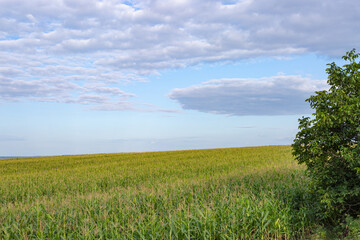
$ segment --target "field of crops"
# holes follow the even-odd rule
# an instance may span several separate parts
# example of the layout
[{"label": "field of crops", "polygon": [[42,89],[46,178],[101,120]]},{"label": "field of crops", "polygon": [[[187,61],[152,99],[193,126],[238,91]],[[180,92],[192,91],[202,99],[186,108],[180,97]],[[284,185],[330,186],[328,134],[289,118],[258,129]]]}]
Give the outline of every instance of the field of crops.
[{"label": "field of crops", "polygon": [[0,160],[0,239],[288,239],[301,238],[312,224],[312,215],[307,211],[308,207],[299,204],[301,198],[307,198],[304,194],[308,179],[304,176],[304,169],[293,160],[290,146],[258,147],[161,152],[86,155]]}]

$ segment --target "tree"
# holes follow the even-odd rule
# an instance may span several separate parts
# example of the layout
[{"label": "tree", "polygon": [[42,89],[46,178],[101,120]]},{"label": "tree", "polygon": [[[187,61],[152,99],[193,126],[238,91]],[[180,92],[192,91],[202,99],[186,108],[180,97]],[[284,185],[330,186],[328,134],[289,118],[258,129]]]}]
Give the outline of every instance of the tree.
[{"label": "tree", "polygon": [[319,91],[306,100],[315,111],[313,114],[314,118],[302,117],[299,121],[299,130],[292,146],[295,158],[300,164],[304,163],[307,167],[307,171],[311,180],[311,188],[317,199],[319,204],[319,216],[326,224],[337,224],[344,220],[346,215],[350,215],[356,218],[360,213],[360,147],[359,143],[360,139],[360,63],[356,61],[360,54],[354,50],[347,52],[343,59],[348,63],[341,67],[337,66],[333,61],[326,70],[328,77],[328,83],[330,87],[328,91]]}]

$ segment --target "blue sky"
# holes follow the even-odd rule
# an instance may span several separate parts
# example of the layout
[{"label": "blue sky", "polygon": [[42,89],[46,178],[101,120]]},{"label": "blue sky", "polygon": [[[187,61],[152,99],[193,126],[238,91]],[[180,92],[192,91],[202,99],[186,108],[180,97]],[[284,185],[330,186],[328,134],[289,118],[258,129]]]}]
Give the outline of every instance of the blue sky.
[{"label": "blue sky", "polygon": [[290,1],[286,0],[242,0],[238,1],[180,0],[167,1],[67,0],[46,1],[0,0],[0,155],[21,156],[172,150],[290,144],[296,133],[299,117],[311,114],[311,110],[304,100],[318,90],[326,89],[326,64],[334,61],[342,66],[341,56],[353,48],[359,48],[360,34],[358,30],[360,6],[356,0],[333,1],[321,0]]}]

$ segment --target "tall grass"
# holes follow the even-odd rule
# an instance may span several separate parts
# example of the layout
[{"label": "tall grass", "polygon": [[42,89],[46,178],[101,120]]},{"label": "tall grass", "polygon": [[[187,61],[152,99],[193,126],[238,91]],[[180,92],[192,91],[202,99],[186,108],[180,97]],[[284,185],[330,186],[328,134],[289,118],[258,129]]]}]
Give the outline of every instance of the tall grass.
[{"label": "tall grass", "polygon": [[313,224],[310,202],[306,200],[306,188],[308,180],[304,174],[304,169],[296,164],[291,155],[291,148],[287,146],[271,146],[267,147],[238,148],[141,153],[86,155],[21,159],[0,160],[0,239],[180,239],[289,239],[302,238]]}]

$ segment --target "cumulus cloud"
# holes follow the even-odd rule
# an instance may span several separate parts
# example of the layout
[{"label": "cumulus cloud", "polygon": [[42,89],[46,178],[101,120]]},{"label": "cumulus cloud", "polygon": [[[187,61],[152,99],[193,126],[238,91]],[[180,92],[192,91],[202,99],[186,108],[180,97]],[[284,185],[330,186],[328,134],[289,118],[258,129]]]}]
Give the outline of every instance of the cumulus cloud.
[{"label": "cumulus cloud", "polygon": [[254,79],[220,79],[208,81],[200,85],[191,86],[187,88],[179,89],[174,89],[169,95],[170,98],[179,102],[184,109],[189,109],[203,112],[243,116],[248,115],[284,115],[303,114],[310,113],[310,109],[307,103],[303,101],[316,91],[328,88],[325,80],[313,80],[299,76],[292,76],[275,76],[266,78]]},{"label": "cumulus cloud", "polygon": [[[23,93],[18,92],[11,96],[2,90],[1,99],[15,100],[26,95],[31,87],[38,90],[37,96],[52,84],[46,84],[46,79],[57,79],[79,85],[76,81],[117,84],[132,81],[145,81],[148,74],[156,74],[160,69],[186,67],[204,62],[231,61],[261,56],[275,57],[306,53],[316,53],[329,56],[340,56],[347,50],[358,47],[360,42],[360,33],[358,29],[360,6],[356,0],[333,1],[319,0],[290,1],[286,0],[225,0],[221,1],[195,0],[179,0],[175,1],[147,0],[124,1],[120,0],[79,0],[75,1],[63,0],[50,1],[38,0],[1,0],[0,5],[0,76],[4,79],[12,79],[12,88],[16,88],[16,84],[26,87]],[[61,90],[62,95],[71,95],[72,89]],[[57,95],[46,94],[48,98],[58,99]],[[98,91],[98,95],[110,94]],[[59,93],[54,90],[49,93]]]},{"label": "cumulus cloud", "polygon": [[117,87],[95,82],[82,84],[81,82],[70,82],[66,77],[62,79],[46,79],[26,81],[24,80],[16,80],[9,78],[0,77],[0,101],[7,101],[14,102],[26,100],[42,102],[73,103],[87,106],[87,109],[93,110],[110,111],[132,111],[155,112],[177,112],[177,110],[163,109],[155,105],[148,104],[131,101],[129,100],[137,96],[134,94],[125,92]]},{"label": "cumulus cloud", "polygon": [[[52,53],[64,54],[83,53],[99,53],[98,58],[112,59],[119,64],[119,68],[136,70],[136,67],[146,65],[153,70],[159,69],[159,62],[171,61],[162,67],[169,67],[214,59],[233,59],[263,55],[273,55],[290,53],[315,52],[326,54],[342,53],[347,50],[358,45],[360,34],[355,31],[360,18],[358,14],[360,7],[355,0],[348,0],[340,2],[330,2],[325,0],[290,2],[286,0],[277,0],[209,1],[201,0],[168,2],[159,0],[151,1],[133,1],[132,5],[122,1],[109,0],[101,1],[49,1],[35,0],[30,2],[22,0],[1,1],[0,20],[3,24],[0,28],[1,35],[5,36],[0,42],[0,46],[17,52]],[[134,65],[120,64],[133,61]]]},{"label": "cumulus cloud", "polygon": [[[55,79],[47,79],[26,81],[24,80],[16,80],[9,78],[0,77],[0,100],[7,101],[15,101],[28,100],[44,102],[75,103],[87,105],[94,105],[96,108],[101,110],[102,107],[107,105],[116,103],[121,100],[124,101],[136,95],[124,92],[118,88],[105,86],[102,84],[88,84],[82,85],[71,82],[65,79],[61,80]],[[128,103],[127,111],[131,109],[135,110],[135,104]]]}]

